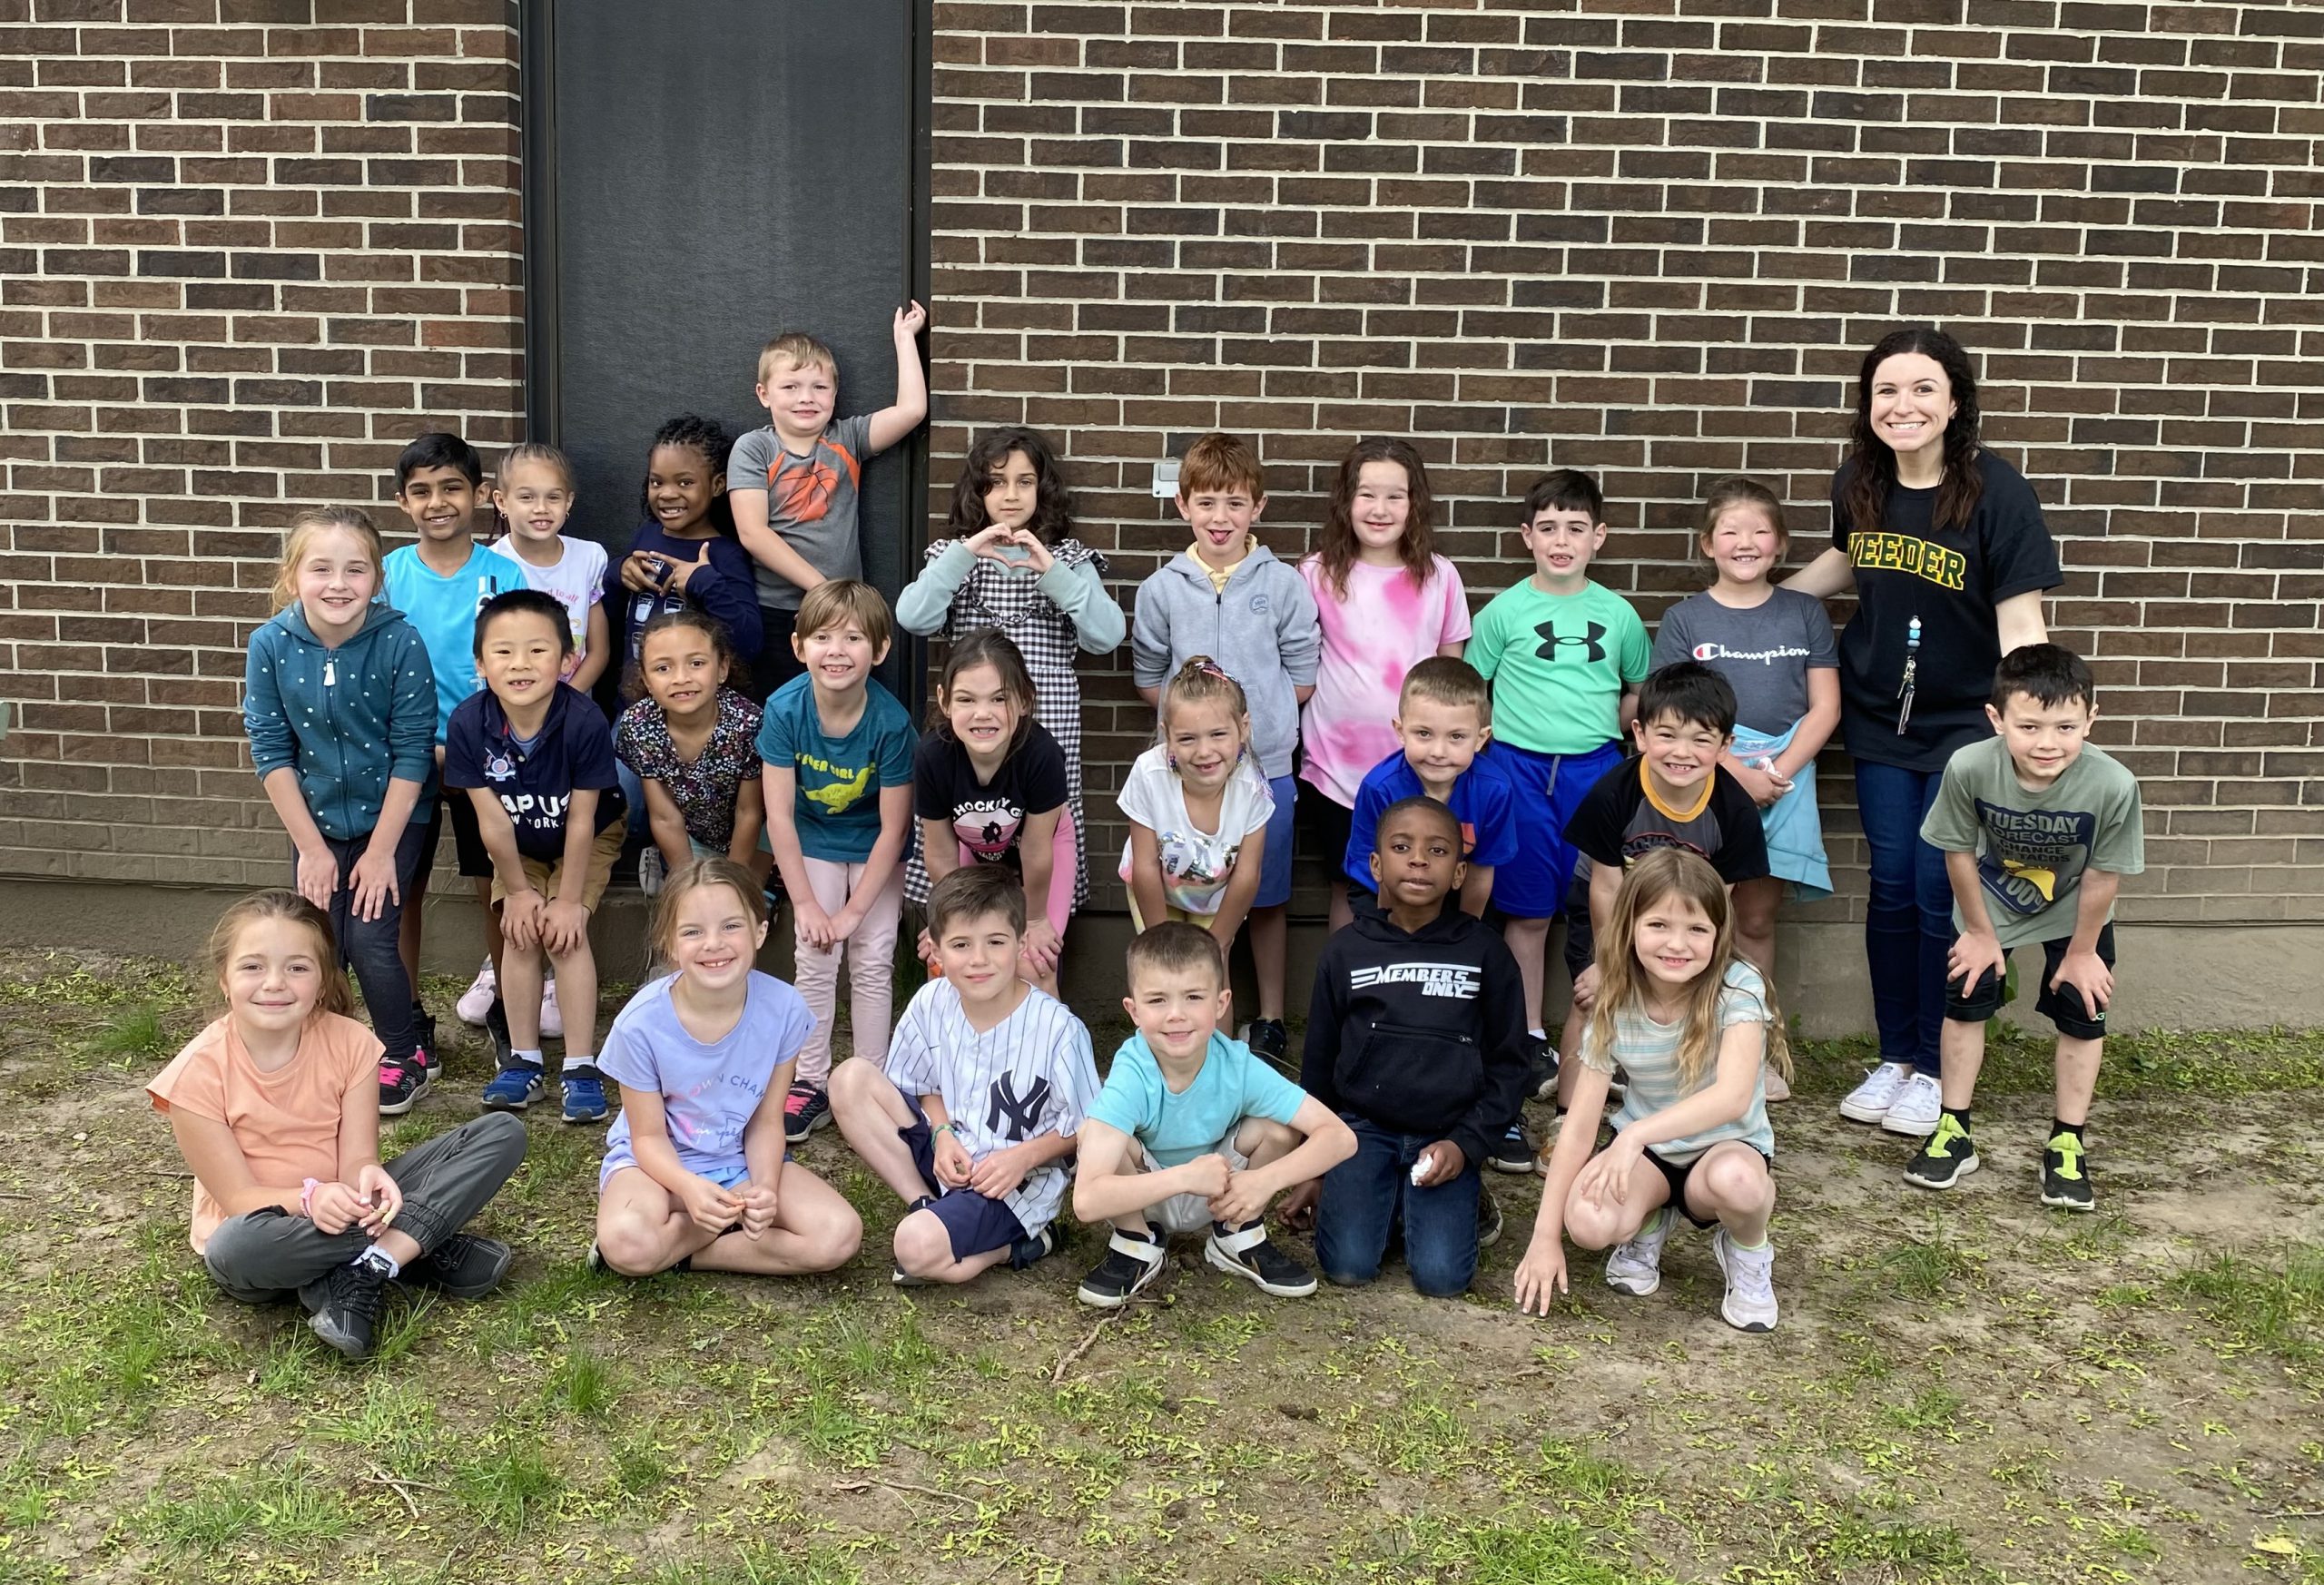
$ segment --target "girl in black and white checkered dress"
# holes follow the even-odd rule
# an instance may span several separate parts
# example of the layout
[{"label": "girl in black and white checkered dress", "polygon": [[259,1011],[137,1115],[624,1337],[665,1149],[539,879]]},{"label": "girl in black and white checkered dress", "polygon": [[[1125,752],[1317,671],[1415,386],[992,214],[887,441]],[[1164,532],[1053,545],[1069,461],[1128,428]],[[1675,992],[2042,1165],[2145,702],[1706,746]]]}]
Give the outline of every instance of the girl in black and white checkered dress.
[{"label": "girl in black and white checkered dress", "polygon": [[[929,547],[927,566],[896,601],[898,623],[910,633],[949,639],[988,626],[1004,631],[1021,653],[1037,688],[1036,717],[1061,746],[1068,771],[1068,806],[1078,842],[1073,901],[1078,910],[1088,900],[1087,824],[1083,810],[1080,692],[1075,665],[1078,651],[1104,655],[1120,645],[1126,635],[1125,615],[1102,583],[1106,565],[1098,554],[1071,537],[1071,503],[1049,442],[1034,430],[1012,427],[990,431],[972,447],[963,463],[948,525],[952,537]],[[924,904],[931,882],[916,849],[907,870],[907,897]]]}]

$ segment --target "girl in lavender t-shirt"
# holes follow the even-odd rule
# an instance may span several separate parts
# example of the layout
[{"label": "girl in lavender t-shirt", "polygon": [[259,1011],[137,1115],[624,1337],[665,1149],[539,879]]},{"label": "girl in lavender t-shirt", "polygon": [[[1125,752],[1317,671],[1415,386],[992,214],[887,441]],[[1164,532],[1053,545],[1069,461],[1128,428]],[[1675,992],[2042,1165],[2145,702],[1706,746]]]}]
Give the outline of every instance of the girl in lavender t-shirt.
[{"label": "girl in lavender t-shirt", "polygon": [[[1303,714],[1301,778],[1324,796],[1301,802],[1302,810],[1313,805],[1324,852],[1345,852],[1352,812],[1364,776],[1399,746],[1393,725],[1403,679],[1414,664],[1432,655],[1460,656],[1472,628],[1463,587],[1452,561],[1433,553],[1432,500],[1423,460],[1409,441],[1393,438],[1366,438],[1351,448],[1334,480],[1315,550],[1297,568],[1315,596],[1324,636],[1316,684]],[[1331,927],[1335,930],[1351,919],[1344,877],[1334,875],[1331,893]]]}]

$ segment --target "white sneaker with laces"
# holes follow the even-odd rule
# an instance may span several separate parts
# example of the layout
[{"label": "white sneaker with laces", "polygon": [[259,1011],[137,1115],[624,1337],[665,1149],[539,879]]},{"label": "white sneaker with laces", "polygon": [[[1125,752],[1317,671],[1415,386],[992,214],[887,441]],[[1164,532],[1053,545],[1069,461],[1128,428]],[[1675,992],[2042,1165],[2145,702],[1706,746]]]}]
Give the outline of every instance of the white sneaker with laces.
[{"label": "white sneaker with laces", "polygon": [[1880,1125],[1885,1131],[1924,1138],[1934,1133],[1942,1114],[1941,1088],[1935,1077],[1915,1071],[1901,1088]]},{"label": "white sneaker with laces", "polygon": [[1723,1226],[1714,1232],[1711,1247],[1727,1283],[1721,1306],[1722,1318],[1737,1329],[1755,1333],[1772,1332],[1778,1319],[1778,1306],[1772,1285],[1773,1247],[1768,1243],[1754,1250],[1737,1247]]},{"label": "white sneaker with laces", "polygon": [[480,1028],[484,1026],[488,1010],[497,993],[497,980],[491,958],[487,956],[471,985],[458,997],[455,1009],[457,1016],[465,1023]]},{"label": "white sneaker with laces", "polygon": [[545,979],[540,1016],[540,1032],[544,1038],[562,1038],[564,1031],[561,1009],[556,998],[556,980],[552,976]]},{"label": "white sneaker with laces", "polygon": [[1915,1069],[1907,1063],[1883,1062],[1868,1071],[1865,1079],[1840,1102],[1839,1110],[1844,1119],[1876,1125],[1883,1121]]},{"label": "white sneaker with laces", "polygon": [[1677,1224],[1677,1209],[1666,1204],[1629,1240],[1618,1245],[1608,1256],[1604,1278],[1611,1288],[1632,1296],[1644,1297],[1656,1293],[1659,1284],[1659,1264],[1665,1244]]}]

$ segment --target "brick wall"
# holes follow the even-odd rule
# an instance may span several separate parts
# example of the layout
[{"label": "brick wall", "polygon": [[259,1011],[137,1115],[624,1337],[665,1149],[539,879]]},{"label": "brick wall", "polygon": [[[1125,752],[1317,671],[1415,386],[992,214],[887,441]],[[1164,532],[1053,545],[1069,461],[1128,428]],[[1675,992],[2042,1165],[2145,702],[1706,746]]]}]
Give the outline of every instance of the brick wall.
[{"label": "brick wall", "polygon": [[486,444],[514,438],[522,400],[514,36],[506,0],[0,0],[0,674],[13,717],[0,743],[0,874],[245,884],[284,877],[282,838],[249,772],[239,714],[243,642],[264,617],[281,523],[301,504],[383,502],[395,452],[418,429],[450,426]]},{"label": "brick wall", "polygon": [[[1453,527],[1444,542],[1480,599],[1524,574],[1509,503],[1547,465],[1598,471],[1614,504],[1602,577],[1652,615],[1701,582],[1686,564],[1691,508],[1711,476],[1743,468],[1785,483],[1799,540],[1829,531],[1826,497],[1862,350],[1899,320],[1941,320],[1980,354],[1988,438],[2035,482],[2069,571],[2053,629],[2095,658],[2108,718],[2099,733],[2146,782],[2150,869],[2124,912],[2144,920],[2324,920],[2319,494],[2324,470],[2324,239],[2317,230],[2324,10],[2305,6],[1986,0],[1549,0],[1525,5],[942,4],[937,5],[935,186],[936,485],[976,427],[1021,419],[1054,432],[1070,458],[1086,537],[1111,552],[1123,593],[1185,540],[1146,488],[1168,435],[1222,426],[1262,438],[1277,553],[1303,546],[1332,463],[1358,432],[1414,436]],[[1151,720],[1112,671],[1094,683],[1090,759],[1120,763],[1140,747]],[[1833,860],[1860,890],[1861,853],[1851,811],[1833,810]]]},{"label": "brick wall", "polygon": [[[1996,0],[1548,0],[1527,5],[936,5],[934,481],[940,498],[973,428],[1024,419],[1064,440],[1089,538],[1110,550],[1124,593],[1181,539],[1145,487],[1170,437],[1223,424],[1264,438],[1278,551],[1303,545],[1324,473],[1354,433],[1415,435],[1452,523],[1445,540],[1482,596],[1522,574],[1506,503],[1545,465],[1600,469],[1617,505],[1604,576],[1652,614],[1685,589],[1689,506],[1708,476],[1742,467],[1782,479],[1811,538],[1860,349],[1899,319],[1940,319],[1982,353],[1991,439],[2036,482],[2071,569],[2055,626],[2098,658],[2109,718],[2100,733],[2147,778],[2152,868],[2125,911],[2143,920],[2324,920],[2318,480],[2324,468],[2324,244],[2315,230],[2324,9]],[[497,0],[0,0],[0,695],[19,703],[0,749],[0,874],[244,883],[281,875],[280,837],[246,771],[236,712],[241,641],[262,615],[277,524],[307,500],[377,501],[399,438],[441,422],[488,445],[514,438],[520,409],[513,13]],[[1090,685],[1095,810],[1149,728],[1118,670],[1095,667]],[[1834,811],[1837,866],[1860,868],[1849,815]]]}]

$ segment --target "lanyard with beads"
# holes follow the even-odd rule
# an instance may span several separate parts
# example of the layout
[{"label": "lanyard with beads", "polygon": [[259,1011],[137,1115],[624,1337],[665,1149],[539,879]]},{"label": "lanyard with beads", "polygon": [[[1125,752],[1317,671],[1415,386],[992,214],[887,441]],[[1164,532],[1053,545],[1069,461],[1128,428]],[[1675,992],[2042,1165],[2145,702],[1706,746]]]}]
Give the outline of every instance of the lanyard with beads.
[{"label": "lanyard with beads", "polygon": [[1900,702],[1896,731],[1901,735],[1907,731],[1914,700],[1916,682],[1917,655],[1922,640],[1922,624],[1915,615],[1908,623],[1905,659],[1897,695]]}]

